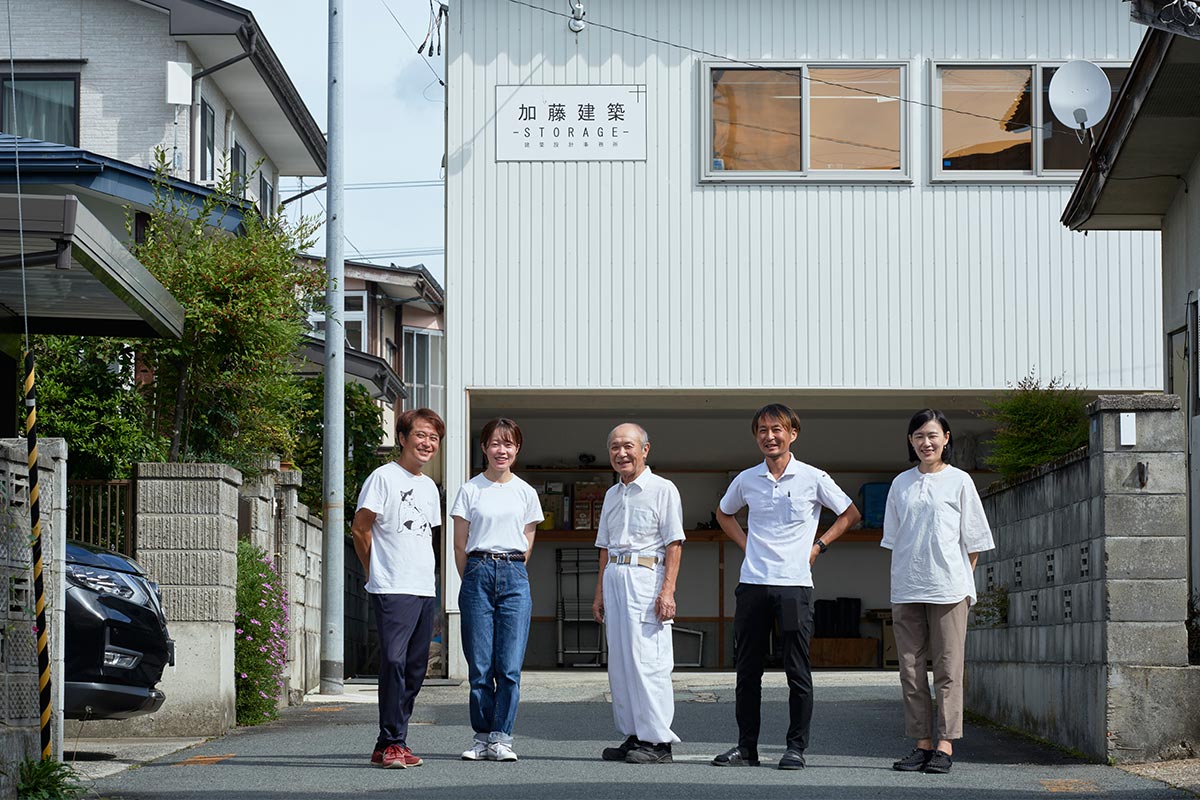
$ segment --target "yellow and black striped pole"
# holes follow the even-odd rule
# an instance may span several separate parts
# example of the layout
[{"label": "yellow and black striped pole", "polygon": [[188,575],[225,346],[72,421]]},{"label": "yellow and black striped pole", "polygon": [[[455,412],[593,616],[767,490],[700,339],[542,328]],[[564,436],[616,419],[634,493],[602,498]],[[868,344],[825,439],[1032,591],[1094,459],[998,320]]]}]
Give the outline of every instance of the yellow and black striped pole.
[{"label": "yellow and black striped pole", "polygon": [[51,690],[48,641],[39,500],[36,397],[34,358],[31,350],[26,352],[25,361],[26,374],[24,386],[27,411],[25,428],[27,437],[31,540],[35,598],[38,665],[39,673],[40,737],[42,759],[51,759]]}]

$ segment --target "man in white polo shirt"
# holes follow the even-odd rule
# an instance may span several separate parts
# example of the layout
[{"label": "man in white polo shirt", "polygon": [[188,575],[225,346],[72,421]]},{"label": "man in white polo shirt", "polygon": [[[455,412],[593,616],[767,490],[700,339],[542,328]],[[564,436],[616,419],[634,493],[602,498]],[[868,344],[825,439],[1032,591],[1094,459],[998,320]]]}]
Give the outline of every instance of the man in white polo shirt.
[{"label": "man in white polo shirt", "polygon": [[592,613],[597,622],[606,623],[609,676],[615,725],[627,739],[620,745],[603,749],[602,759],[639,764],[659,764],[672,762],[672,743],[681,741],[671,729],[674,707],[671,673],[673,668],[672,623],[676,610],[674,595],[684,539],[680,494],[672,482],[653,474],[645,462],[650,448],[647,432],[639,425],[627,423],[615,427],[608,437],[610,461],[620,480],[606,492],[596,542],[599,552],[599,573]]},{"label": "man in white polo shirt", "polygon": [[[827,474],[794,458],[789,449],[800,433],[797,412],[779,403],[760,408],[753,418],[751,427],[765,460],[735,477],[719,504],[716,517],[725,535],[745,551],[736,593],[734,637],[736,675],[735,710],[739,731],[738,745],[712,759],[715,766],[757,766],[762,678],[772,626],[777,620],[781,629],[784,666],[789,688],[789,721],[785,753],[778,765],[780,769],[804,769],[813,702],[809,644],[812,631],[812,565],[834,540],[861,518],[857,508]],[[818,539],[816,535],[822,506],[840,515]],[[733,515],[748,505],[748,532],[744,532]]]}]

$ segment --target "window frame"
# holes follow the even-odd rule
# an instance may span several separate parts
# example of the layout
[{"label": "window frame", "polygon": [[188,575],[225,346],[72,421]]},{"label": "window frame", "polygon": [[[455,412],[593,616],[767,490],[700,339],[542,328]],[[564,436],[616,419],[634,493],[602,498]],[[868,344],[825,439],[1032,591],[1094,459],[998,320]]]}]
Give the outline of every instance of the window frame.
[{"label": "window frame", "polygon": [[[438,408],[433,397],[433,390],[435,386],[441,389],[443,405],[445,401],[446,384],[433,384],[433,351],[435,346],[443,348],[441,355],[443,376],[446,369],[446,354],[444,350],[444,340],[445,332],[441,330],[401,325],[401,366],[400,373],[409,395],[403,400],[402,409],[406,411],[420,407],[416,401],[415,392],[410,391],[417,387],[423,387],[425,392],[425,405],[440,414],[444,414],[444,408]],[[412,381],[405,368],[409,356],[407,348],[407,339],[410,334],[415,338],[425,336],[429,350],[426,360],[426,373],[423,384]]]},{"label": "window frame", "polygon": [[3,87],[5,83],[19,82],[23,80],[36,81],[72,81],[74,88],[74,134],[73,141],[69,143],[58,143],[80,148],[81,124],[81,72],[27,72],[17,71],[14,76],[6,73],[0,76],[0,130],[4,130],[8,125],[6,121],[7,115],[11,113],[11,103],[3,102],[4,96]]},{"label": "window frame", "polygon": [[[707,184],[913,184],[913,169],[911,150],[913,117],[909,107],[913,98],[911,62],[901,60],[822,60],[806,61],[765,59],[749,61],[702,60],[699,65],[700,148],[701,158],[699,183]],[[810,163],[811,82],[808,77],[810,69],[852,69],[893,68],[899,70],[901,91],[900,110],[900,169],[896,171],[868,170],[812,170]],[[748,69],[763,67],[771,69],[799,69],[801,73],[801,172],[713,170],[712,165],[712,73],[714,69]]]},{"label": "window frame", "polygon": [[[368,314],[369,292],[365,290],[348,290],[343,293],[343,313],[340,321],[343,326],[344,346],[362,353],[369,353],[370,338],[367,322]],[[309,312],[307,318],[310,326],[309,335],[322,341],[326,341],[326,331],[318,329],[317,325],[325,322],[326,313],[322,310]],[[355,347],[349,343],[348,325],[352,322],[360,322],[362,326],[362,336],[361,347]],[[362,297],[363,307],[361,311],[346,311],[344,305],[345,297]]]},{"label": "window frame", "polygon": [[231,177],[231,188],[237,197],[245,200],[249,188],[248,173],[249,168],[247,150],[236,137],[230,149],[229,166]]},{"label": "window frame", "polygon": [[[1041,139],[1038,133],[1043,124],[1043,87],[1042,74],[1044,68],[1060,68],[1071,59],[979,60],[934,59],[929,61],[929,93],[930,101],[928,110],[930,175],[930,183],[1076,184],[1082,170],[1047,169],[1044,165],[1044,153]],[[941,72],[943,68],[1006,68],[1023,67],[1031,69],[1032,155],[1030,171],[977,170],[945,170],[942,164],[942,89]],[[1091,61],[1102,68],[1128,68],[1132,65],[1127,61],[1106,59]]]},{"label": "window frame", "polygon": [[204,182],[211,182],[216,180],[216,118],[214,106],[202,97],[200,103],[200,128],[199,132],[200,168],[199,181]]},{"label": "window frame", "polygon": [[268,179],[265,172],[260,170],[259,175],[258,202],[260,214],[264,218],[273,216],[276,212],[275,191],[274,183]]}]

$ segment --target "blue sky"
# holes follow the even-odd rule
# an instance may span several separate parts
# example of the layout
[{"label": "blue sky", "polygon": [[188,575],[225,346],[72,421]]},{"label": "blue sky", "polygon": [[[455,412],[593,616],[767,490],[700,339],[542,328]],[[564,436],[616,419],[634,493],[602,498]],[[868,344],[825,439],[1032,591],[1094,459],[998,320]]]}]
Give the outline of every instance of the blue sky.
[{"label": "blue sky", "polygon": [[[444,91],[429,68],[444,76],[444,59],[419,57],[390,11],[419,44],[429,27],[429,0],[343,0],[346,157],[345,180],[347,184],[440,179],[444,141]],[[348,190],[345,194],[345,256],[444,247],[443,192],[437,187]],[[233,0],[252,11],[319,125],[326,130],[327,86],[327,0]],[[377,263],[425,264],[440,280],[444,273],[444,256],[438,255],[379,257]],[[289,213],[321,214],[324,191],[289,205]],[[295,179],[281,180],[280,197],[294,195]],[[324,253],[323,237],[313,251]]]}]

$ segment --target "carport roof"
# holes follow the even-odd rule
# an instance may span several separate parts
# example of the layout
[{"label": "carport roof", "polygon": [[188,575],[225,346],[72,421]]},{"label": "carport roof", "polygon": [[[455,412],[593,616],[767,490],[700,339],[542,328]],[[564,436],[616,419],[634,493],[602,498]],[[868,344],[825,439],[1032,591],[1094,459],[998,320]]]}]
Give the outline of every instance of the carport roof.
[{"label": "carport roof", "polygon": [[[74,195],[22,197],[19,224],[17,196],[0,194],[0,333],[18,333],[26,329],[22,313],[27,308],[31,333],[142,337],[181,337],[184,323],[184,308]],[[21,231],[23,235],[25,274],[21,270]]]},{"label": "carport roof", "polygon": [[[18,160],[20,167],[20,181],[23,186],[57,185],[78,187],[83,194],[96,195],[123,205],[128,204],[144,209],[153,207],[155,200],[155,172],[76,147],[0,133],[0,184],[9,187],[15,185]],[[184,205],[198,208],[205,199],[216,194],[212,189],[169,177],[166,183]],[[240,228],[245,213],[252,212],[249,206],[231,205],[221,217],[208,221],[214,226],[233,232]]]}]

